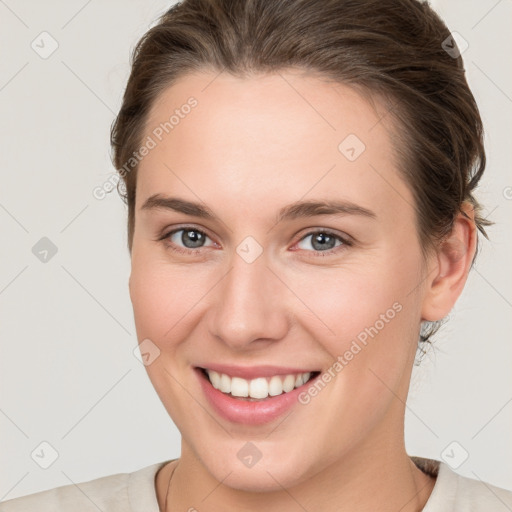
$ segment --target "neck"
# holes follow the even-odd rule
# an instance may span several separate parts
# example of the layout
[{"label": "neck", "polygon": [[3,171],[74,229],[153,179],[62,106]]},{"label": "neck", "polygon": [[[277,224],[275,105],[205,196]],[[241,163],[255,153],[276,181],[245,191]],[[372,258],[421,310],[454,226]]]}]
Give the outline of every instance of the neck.
[{"label": "neck", "polygon": [[386,443],[378,436],[375,442],[363,447],[359,446],[299,485],[276,491],[256,493],[230,488],[228,476],[223,482],[218,482],[195,456],[192,450],[183,442],[181,459],[164,467],[157,476],[157,497],[163,512],[169,477],[173,475],[168,497],[168,512],[176,510],[199,510],[203,512],[219,512],[227,510],[246,512],[261,510],[268,512],[319,510],[330,512],[357,512],[378,510],[384,512],[417,512],[423,509],[432,491],[435,480],[418,469],[407,454],[403,443]]}]

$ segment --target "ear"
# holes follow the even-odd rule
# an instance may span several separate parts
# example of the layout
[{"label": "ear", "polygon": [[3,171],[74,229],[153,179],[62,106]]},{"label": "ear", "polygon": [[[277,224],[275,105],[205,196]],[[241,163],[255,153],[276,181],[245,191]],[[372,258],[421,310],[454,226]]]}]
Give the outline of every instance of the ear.
[{"label": "ear", "polygon": [[474,217],[474,207],[468,203],[463,203],[461,210],[454,221],[451,233],[444,238],[437,249],[436,254],[432,257],[422,310],[422,320],[431,321],[439,320],[448,315],[463,290],[476,251],[477,233]]}]

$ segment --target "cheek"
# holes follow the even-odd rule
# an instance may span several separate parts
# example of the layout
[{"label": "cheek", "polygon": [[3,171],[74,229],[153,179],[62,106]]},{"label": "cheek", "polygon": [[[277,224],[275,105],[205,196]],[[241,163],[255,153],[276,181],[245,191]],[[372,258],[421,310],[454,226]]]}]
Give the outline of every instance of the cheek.
[{"label": "cheek", "polygon": [[299,317],[299,321],[333,358],[343,358],[342,364],[356,367],[349,372],[352,378],[364,380],[369,367],[375,368],[376,373],[381,372],[392,380],[401,374],[415,348],[421,313],[421,302],[417,293],[413,292],[419,283],[418,259],[416,254],[400,255],[389,252],[364,265],[342,266],[338,269],[323,269],[311,275],[303,274],[297,282],[294,290],[309,308]]},{"label": "cheek", "polygon": [[178,292],[184,288],[179,272],[172,272],[163,264],[150,257],[144,258],[138,253],[136,257],[132,257],[132,269],[130,279],[130,295],[134,312],[135,321],[139,337],[149,338],[158,344],[164,338],[166,333],[175,324],[175,317],[185,314],[185,305],[182,299],[185,294]]},{"label": "cheek", "polygon": [[401,402],[395,397],[403,395],[404,377],[409,369],[416,347],[420,313],[420,302],[416,293],[410,293],[417,283],[416,275],[417,267],[413,257],[408,261],[382,258],[379,262],[364,266],[364,272],[342,269],[316,274],[315,279],[302,278],[296,291],[313,312],[299,316],[300,328],[307,330],[332,358],[330,367],[324,374],[327,379],[324,391],[310,390],[303,403],[310,403],[313,412],[310,417],[324,417],[323,435],[337,440],[338,446],[345,446],[361,436],[380,421],[392,405],[401,406]]},{"label": "cheek", "polygon": [[[356,272],[341,268],[301,275],[294,288],[297,295],[311,311],[314,316],[308,323],[317,322],[317,336],[320,328],[325,334],[325,338],[329,335],[344,339],[347,334],[354,335],[377,322],[383,315],[392,319],[396,316],[397,303],[402,304],[406,301],[410,300],[407,296],[409,278],[403,276],[407,273],[397,272],[388,266],[383,267],[366,265],[363,269]],[[310,314],[301,318],[310,318]]]},{"label": "cheek", "polygon": [[140,248],[138,253],[132,257],[132,269],[130,279],[130,293],[134,314],[137,336],[140,343],[148,338],[158,349],[157,356],[145,368],[153,386],[173,420],[180,429],[191,430],[183,423],[188,416],[201,415],[201,410],[197,404],[199,397],[191,402],[189,393],[183,393],[183,386],[192,389],[186,382],[187,376],[186,372],[189,361],[185,352],[180,351],[198,323],[198,317],[201,313],[201,300],[208,288],[205,283],[206,278],[191,267],[171,265],[160,257],[152,255],[149,251],[143,256]]},{"label": "cheek", "polygon": [[132,257],[132,269],[130,279],[130,294],[139,341],[146,338],[150,339],[159,347],[162,352],[170,353],[188,336],[196,323],[205,303],[205,295],[215,284],[215,277],[210,270],[193,265],[183,265],[171,264],[165,260],[165,256],[155,256],[149,251],[142,255],[140,250],[138,255]]}]

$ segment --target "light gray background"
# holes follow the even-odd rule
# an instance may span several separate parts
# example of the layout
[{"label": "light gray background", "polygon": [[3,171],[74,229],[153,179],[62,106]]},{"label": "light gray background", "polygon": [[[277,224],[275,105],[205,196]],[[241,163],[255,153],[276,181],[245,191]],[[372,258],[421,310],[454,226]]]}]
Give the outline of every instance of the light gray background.
[{"label": "light gray background", "polygon": [[[127,285],[130,263],[126,247],[125,208],[115,191],[102,201],[93,198],[92,190],[113,175],[108,144],[110,125],[119,107],[129,70],[128,58],[135,43],[171,3],[161,0],[57,1],[0,0],[0,113],[1,117],[0,252],[0,500],[119,472],[129,472],[179,455],[179,434],[157,397],[142,366],[132,352],[137,343]],[[485,242],[462,298],[438,338],[436,351],[415,370],[406,417],[406,441],[408,453],[440,459],[445,454],[460,459],[466,450],[470,456],[455,471],[512,490],[512,352],[511,333],[512,283],[510,136],[512,77],[510,66],[512,1],[508,0],[441,0],[434,3],[452,31],[458,31],[470,45],[464,54],[469,82],[480,106],[487,132],[488,168],[479,195],[496,226],[489,229],[492,242]],[[49,32],[59,45],[54,54],[43,60],[30,46],[43,30]],[[40,238],[47,237],[59,248],[57,254],[44,264],[31,251]],[[59,458],[47,469],[42,469],[30,456],[35,449],[43,462],[50,452],[39,444],[44,441],[54,446]]]}]

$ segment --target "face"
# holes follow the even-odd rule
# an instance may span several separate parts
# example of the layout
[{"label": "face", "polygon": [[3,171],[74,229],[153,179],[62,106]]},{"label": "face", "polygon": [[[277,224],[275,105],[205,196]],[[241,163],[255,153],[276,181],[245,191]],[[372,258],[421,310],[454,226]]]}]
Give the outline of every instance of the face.
[{"label": "face", "polygon": [[[241,79],[226,74],[200,73],[185,76],[160,96],[148,118],[144,140],[156,143],[139,164],[130,289],[139,341],[151,348],[146,368],[158,395],[183,436],[183,456],[191,457],[219,481],[242,490],[270,490],[295,485],[339,461],[350,464],[388,445],[402,447],[404,406],[421,322],[424,264],[416,227],[412,193],[398,173],[392,145],[393,135],[382,104],[371,104],[349,87],[290,71]],[[210,370],[212,384],[203,369]]]}]

